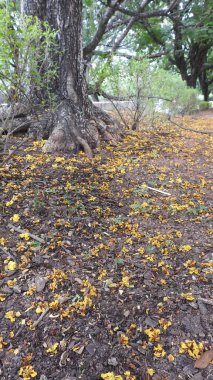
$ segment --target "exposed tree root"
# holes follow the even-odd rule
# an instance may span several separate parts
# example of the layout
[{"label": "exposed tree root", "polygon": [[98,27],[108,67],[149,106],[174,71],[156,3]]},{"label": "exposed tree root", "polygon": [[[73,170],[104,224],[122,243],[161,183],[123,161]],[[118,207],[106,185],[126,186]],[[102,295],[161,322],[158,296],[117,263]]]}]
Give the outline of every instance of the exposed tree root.
[{"label": "exposed tree root", "polygon": [[57,113],[55,121],[55,126],[48,140],[43,147],[43,151],[48,153],[60,151],[78,151],[79,149],[83,149],[89,158],[93,157],[93,149],[96,149],[100,144],[100,140],[102,139],[116,146],[120,138],[121,131],[116,121],[109,115],[91,103],[88,108],[87,117],[84,114],[77,106],[65,100],[59,107]]},{"label": "exposed tree root", "polygon": [[88,158],[92,158],[93,156],[92,150],[85,139],[84,139],[79,136],[77,136],[77,140],[81,146],[83,146],[85,152]]},{"label": "exposed tree root", "polygon": [[[83,112],[78,105],[74,104],[70,101],[64,99],[59,106],[55,116],[50,113],[40,114],[37,120],[26,117],[27,122],[24,123],[25,133],[27,130],[29,136],[35,139],[39,139],[43,138],[48,139],[44,145],[43,150],[45,153],[68,152],[76,152],[80,149],[84,150],[87,156],[91,158],[93,155],[93,150],[100,146],[101,140],[108,142],[116,147],[123,133],[123,128],[119,121],[115,119],[110,115],[89,101],[86,108],[86,112]],[[8,135],[20,130],[21,124]]]}]

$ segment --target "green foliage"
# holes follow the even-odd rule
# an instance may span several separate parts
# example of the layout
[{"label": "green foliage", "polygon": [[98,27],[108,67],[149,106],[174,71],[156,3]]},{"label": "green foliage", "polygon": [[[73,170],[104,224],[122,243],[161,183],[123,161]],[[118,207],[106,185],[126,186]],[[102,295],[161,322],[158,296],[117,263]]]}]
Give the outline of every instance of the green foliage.
[{"label": "green foliage", "polygon": [[[163,98],[161,105],[162,109],[167,109],[168,114],[185,113],[190,113],[198,108],[198,91],[194,89],[187,87],[185,82],[182,80],[178,74],[169,72],[162,69],[154,70],[153,77],[153,84],[152,88],[155,95],[159,94],[159,96]],[[171,99],[169,101],[163,99]]]},{"label": "green foliage", "polygon": [[203,205],[199,205],[199,206],[191,208],[190,208],[186,211],[190,214],[194,215],[198,215],[203,213],[208,212],[208,208],[207,207]]},{"label": "green foliage", "polygon": [[208,109],[211,108],[211,103],[206,101],[203,101],[199,103],[199,109],[202,110]]},{"label": "green foliage", "polygon": [[84,4],[89,7],[90,6],[93,4],[93,0],[84,0]]},{"label": "green foliage", "polygon": [[24,99],[28,101],[33,101],[37,100],[40,104],[48,105],[53,105],[55,99],[51,89],[52,84],[57,74],[57,68],[50,58],[51,54],[56,51],[56,47],[55,40],[56,32],[51,29],[47,22],[43,23],[36,18],[21,15],[13,10],[13,3],[0,8],[0,91],[4,94],[7,101],[20,101]]},{"label": "green foliage", "polygon": [[118,61],[116,55],[111,62],[101,62],[96,71],[95,67],[92,72],[92,83],[101,83],[101,87],[105,92],[114,96],[119,96],[124,97],[132,103],[131,108],[131,113],[133,118],[133,122],[139,122],[145,114],[149,123],[153,124],[156,117],[159,117],[159,113],[173,115],[179,113],[189,113],[198,108],[198,92],[194,89],[188,88],[185,82],[181,79],[179,75],[165,70],[152,67],[146,59],[142,61],[121,59]]}]

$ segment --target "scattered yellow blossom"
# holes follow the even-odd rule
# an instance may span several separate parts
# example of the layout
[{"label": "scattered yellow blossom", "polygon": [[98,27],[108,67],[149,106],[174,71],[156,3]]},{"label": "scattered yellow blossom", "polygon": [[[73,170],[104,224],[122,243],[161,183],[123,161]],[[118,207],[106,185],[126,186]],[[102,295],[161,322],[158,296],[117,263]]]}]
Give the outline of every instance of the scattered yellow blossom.
[{"label": "scattered yellow blossom", "polygon": [[59,345],[60,344],[56,342],[56,343],[52,345],[49,349],[46,350],[47,353],[57,353],[57,349]]},{"label": "scattered yellow blossom", "polygon": [[5,246],[6,240],[5,238],[1,237],[0,240],[0,245]]},{"label": "scattered yellow blossom", "polygon": [[180,344],[181,348],[179,349],[179,353],[186,353],[191,357],[197,359],[203,351],[204,347],[202,343],[198,343],[198,344],[193,340],[194,341],[186,340]]},{"label": "scattered yellow blossom", "polygon": [[90,201],[95,201],[97,197],[93,196],[92,196],[87,200]]},{"label": "scattered yellow blossom", "polygon": [[49,308],[53,310],[58,310],[60,305],[59,300],[56,300],[54,301],[49,304]]},{"label": "scattered yellow blossom", "polygon": [[1,350],[7,345],[6,341],[5,343],[2,336],[0,336],[0,350]]},{"label": "scattered yellow blossom", "polygon": [[18,252],[23,252],[26,248],[25,244],[22,242],[18,243],[17,242],[16,248]]},{"label": "scattered yellow blossom", "polygon": [[107,270],[103,269],[100,274],[98,278],[98,280],[100,280],[107,275]]},{"label": "scattered yellow blossom", "polygon": [[199,273],[199,269],[195,267],[190,267],[192,268],[188,268],[188,270],[189,274],[193,274],[198,275]]},{"label": "scattered yellow blossom", "polygon": [[188,292],[189,293],[181,293],[181,297],[184,298],[189,301],[193,301],[194,299],[194,297],[192,293]]},{"label": "scattered yellow blossom", "polygon": [[167,319],[161,318],[159,321],[160,326],[165,330],[166,330],[173,324],[171,322],[166,320]]},{"label": "scattered yellow blossom", "polygon": [[25,232],[20,234],[19,236],[27,241],[30,239],[29,232],[27,231]]},{"label": "scattered yellow blossom", "polygon": [[136,377],[129,372],[131,371],[126,371],[125,373],[124,371],[125,380],[136,380]]},{"label": "scattered yellow blossom", "polygon": [[173,362],[175,359],[173,355],[171,354],[170,353],[167,357],[167,358],[169,362]]},{"label": "scattered yellow blossom", "polygon": [[55,160],[55,162],[60,163],[64,162],[65,160],[65,158],[63,157],[56,157]]},{"label": "scattered yellow blossom", "polygon": [[20,312],[16,312],[16,313],[13,311],[9,311],[5,313],[5,318],[10,320],[12,323],[15,322],[16,318],[20,317],[21,315],[21,313]]},{"label": "scattered yellow blossom", "polygon": [[179,249],[179,250],[183,252],[187,252],[191,250],[193,248],[189,245],[182,245],[184,246],[180,246]]},{"label": "scattered yellow blossom", "polygon": [[0,302],[3,302],[6,298],[6,296],[5,295],[0,293]]},{"label": "scattered yellow blossom", "polygon": [[154,347],[154,356],[158,358],[163,357],[167,354],[166,353],[162,346],[163,345],[158,344],[158,345]]},{"label": "scattered yellow blossom", "polygon": [[15,223],[19,221],[20,219],[20,218],[19,214],[15,214],[9,219],[11,220]]},{"label": "scattered yellow blossom", "polygon": [[147,370],[147,374],[151,376],[153,376],[155,372],[152,368],[148,368]]},{"label": "scattered yellow blossom", "polygon": [[144,333],[148,336],[150,341],[152,342],[155,341],[159,341],[160,337],[160,329],[156,329],[152,327],[149,328],[144,330]]},{"label": "scattered yellow blossom", "polygon": [[37,372],[35,371],[31,365],[26,365],[28,366],[24,366],[20,368],[19,372],[19,376],[20,376],[25,380],[30,380],[30,379],[35,377],[37,376]]},{"label": "scattered yellow blossom", "polygon": [[46,304],[39,303],[35,311],[37,314],[41,314],[42,313],[46,310],[47,306]]},{"label": "scattered yellow blossom", "polygon": [[9,287],[13,287],[17,282],[17,280],[15,277],[13,280],[9,280],[8,279],[7,284]]},{"label": "scattered yellow blossom", "polygon": [[8,264],[7,264],[5,269],[10,270],[8,271],[12,271],[16,269],[17,265],[14,261],[9,261]]},{"label": "scattered yellow blossom", "polygon": [[110,372],[106,373],[102,373],[101,375],[101,379],[106,380],[123,380],[123,377],[119,375],[114,375],[114,372]]},{"label": "scattered yellow blossom", "polygon": [[52,290],[53,290],[57,289],[59,284],[61,284],[63,285],[65,280],[69,279],[68,278],[65,272],[59,269],[55,269],[55,267],[48,277],[48,278],[53,281],[49,284],[49,289]]},{"label": "scattered yellow blossom", "polygon": [[32,286],[30,287],[29,287],[25,294],[29,296],[32,296],[36,291],[36,286]]},{"label": "scattered yellow blossom", "polygon": [[128,344],[128,338],[125,334],[121,334],[119,337],[119,343],[125,346],[129,345]]},{"label": "scattered yellow blossom", "polygon": [[120,285],[123,287],[130,287],[129,281],[129,277],[124,275],[122,278],[121,282],[120,280]]}]

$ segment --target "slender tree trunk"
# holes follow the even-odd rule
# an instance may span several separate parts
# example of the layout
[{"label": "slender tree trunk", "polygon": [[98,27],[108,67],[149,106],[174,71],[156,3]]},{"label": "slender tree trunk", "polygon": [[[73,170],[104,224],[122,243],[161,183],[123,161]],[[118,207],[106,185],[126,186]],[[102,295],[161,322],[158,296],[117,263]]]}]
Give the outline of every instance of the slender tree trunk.
[{"label": "slender tree trunk", "polygon": [[83,59],[82,40],[82,0],[24,0],[23,7],[24,12],[28,14],[36,15],[42,19],[47,21],[58,31],[59,57],[58,89],[58,95],[59,105],[55,117],[55,121],[53,131],[44,147],[44,152],[67,151],[80,147],[84,149],[88,156],[92,156],[92,149],[96,148],[100,142],[100,133],[105,139],[115,141],[109,132],[106,120],[100,112],[98,116],[103,121],[96,122],[97,111],[92,107],[88,97]]},{"label": "slender tree trunk", "polygon": [[204,97],[204,100],[207,101],[209,100],[209,88],[208,81],[206,73],[206,70],[203,70],[199,76],[200,88],[201,86],[202,93]]}]

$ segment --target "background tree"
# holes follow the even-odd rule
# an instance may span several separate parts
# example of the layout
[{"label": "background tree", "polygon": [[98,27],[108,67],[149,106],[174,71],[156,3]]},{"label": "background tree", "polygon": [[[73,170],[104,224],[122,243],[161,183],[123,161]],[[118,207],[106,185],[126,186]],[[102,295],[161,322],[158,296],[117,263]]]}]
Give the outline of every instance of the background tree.
[{"label": "background tree", "polygon": [[156,18],[151,18],[148,20],[140,20],[133,28],[135,35],[134,42],[134,48],[141,53],[145,52],[152,54],[160,49],[167,54],[163,61],[165,68],[175,70],[180,73],[183,80],[186,81],[187,85],[194,88],[199,85],[204,96],[204,100],[208,100],[213,81],[212,74],[213,28],[213,10],[211,1],[207,0],[185,0],[176,4],[171,13],[165,22]]},{"label": "background tree", "polygon": [[[96,31],[86,46],[82,49],[82,0],[55,0],[54,3],[49,0],[24,0],[22,4],[22,9],[25,13],[35,15],[50,22],[50,25],[58,31],[59,57],[58,92],[58,108],[56,114],[53,132],[44,147],[44,151],[69,150],[75,146],[81,146],[86,151],[88,156],[92,156],[92,149],[98,146],[100,141],[99,136],[101,135],[106,139],[115,142],[115,138],[111,135],[116,133],[115,129],[111,128],[109,130],[107,123],[113,123],[107,116],[91,106],[88,97],[85,76],[85,64],[89,62],[100,41],[107,35],[117,22],[117,13],[121,13],[128,16],[124,28],[115,40],[112,48],[112,52],[118,48],[131,29],[135,21],[140,18],[147,18],[157,16],[163,17],[167,15],[171,12],[178,0],[173,1],[170,5],[163,9],[156,9],[156,2],[151,0],[145,0],[131,12],[132,2],[121,0],[108,1],[102,5],[101,12],[101,16]],[[151,2],[154,8],[150,9]],[[121,3],[127,5],[123,8]],[[149,5],[149,10],[144,10]]]}]

